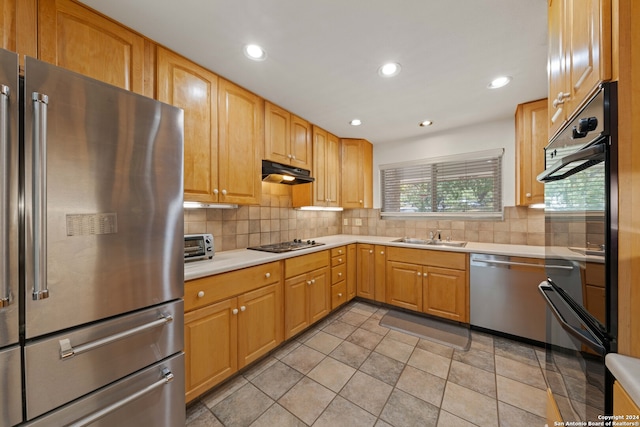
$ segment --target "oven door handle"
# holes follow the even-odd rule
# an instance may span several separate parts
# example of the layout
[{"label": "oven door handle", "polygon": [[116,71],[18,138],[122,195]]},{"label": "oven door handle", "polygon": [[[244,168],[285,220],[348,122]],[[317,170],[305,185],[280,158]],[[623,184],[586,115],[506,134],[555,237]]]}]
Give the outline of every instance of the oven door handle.
[{"label": "oven door handle", "polygon": [[[577,328],[568,323],[547,294],[548,293],[555,293],[554,288],[545,282],[543,282],[538,287],[542,295],[554,316],[559,322],[563,329],[595,351],[599,354],[603,356],[606,354],[606,349],[593,335],[591,331]],[[580,319],[576,316],[578,320]]]},{"label": "oven door handle", "polygon": [[[537,176],[537,181],[545,183],[560,180],[568,177],[598,163],[605,160],[605,155],[606,143],[604,141],[580,150],[564,157]],[[559,176],[554,174],[571,163],[580,161],[585,161]]]}]

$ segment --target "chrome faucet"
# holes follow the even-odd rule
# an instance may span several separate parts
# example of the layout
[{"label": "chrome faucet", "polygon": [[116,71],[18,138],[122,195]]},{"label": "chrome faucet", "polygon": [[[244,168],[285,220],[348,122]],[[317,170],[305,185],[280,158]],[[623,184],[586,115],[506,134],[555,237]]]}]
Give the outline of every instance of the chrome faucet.
[{"label": "chrome faucet", "polygon": [[437,234],[437,240],[441,240],[441,230],[437,230],[437,231],[430,231],[429,234],[429,238],[430,240],[434,240]]}]

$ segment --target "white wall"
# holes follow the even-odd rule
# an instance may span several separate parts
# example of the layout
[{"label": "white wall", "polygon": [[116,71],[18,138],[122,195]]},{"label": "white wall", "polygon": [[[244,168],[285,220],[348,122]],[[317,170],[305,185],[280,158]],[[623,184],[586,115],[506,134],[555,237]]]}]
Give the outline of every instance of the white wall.
[{"label": "white wall", "polygon": [[379,165],[414,160],[480,151],[497,148],[504,148],[503,166],[503,206],[515,206],[515,124],[513,118],[487,123],[469,126],[439,133],[433,133],[422,138],[413,140],[394,143],[376,144],[373,150],[374,208],[380,208],[381,202]]}]

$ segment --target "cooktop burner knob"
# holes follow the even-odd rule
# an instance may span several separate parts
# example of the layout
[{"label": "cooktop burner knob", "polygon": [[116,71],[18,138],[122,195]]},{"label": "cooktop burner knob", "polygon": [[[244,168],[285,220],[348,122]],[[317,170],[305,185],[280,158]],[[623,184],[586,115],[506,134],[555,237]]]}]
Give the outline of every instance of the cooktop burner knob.
[{"label": "cooktop burner knob", "polygon": [[295,239],[295,237],[293,241],[295,243],[299,243],[302,242],[298,239]]},{"label": "cooktop burner knob", "polygon": [[306,242],[307,244],[311,244],[311,240],[307,240]]},{"label": "cooktop burner knob", "polygon": [[316,243],[314,239],[313,241],[312,239],[311,244],[315,245]]}]

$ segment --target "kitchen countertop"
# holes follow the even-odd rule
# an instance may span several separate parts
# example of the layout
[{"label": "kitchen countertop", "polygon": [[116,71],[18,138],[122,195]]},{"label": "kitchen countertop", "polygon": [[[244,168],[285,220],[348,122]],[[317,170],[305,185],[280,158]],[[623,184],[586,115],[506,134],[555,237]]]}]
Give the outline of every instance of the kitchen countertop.
[{"label": "kitchen countertop", "polygon": [[636,405],[640,406],[640,359],[616,353],[608,353],[605,358],[605,362],[607,367],[619,382],[635,403]]},{"label": "kitchen countertop", "polygon": [[441,250],[453,252],[476,253],[517,256],[533,258],[544,258],[545,250],[544,246],[535,246],[469,242],[463,248],[451,247],[427,246],[420,244],[412,244],[393,241],[402,237],[390,237],[351,235],[332,235],[313,239],[325,245],[306,249],[282,253],[272,253],[245,249],[217,252],[212,260],[196,261],[185,264],[185,280],[190,280],[280,260],[354,243],[379,244],[389,246],[405,247],[434,250]]}]

